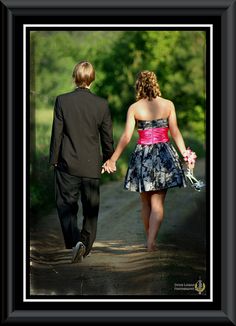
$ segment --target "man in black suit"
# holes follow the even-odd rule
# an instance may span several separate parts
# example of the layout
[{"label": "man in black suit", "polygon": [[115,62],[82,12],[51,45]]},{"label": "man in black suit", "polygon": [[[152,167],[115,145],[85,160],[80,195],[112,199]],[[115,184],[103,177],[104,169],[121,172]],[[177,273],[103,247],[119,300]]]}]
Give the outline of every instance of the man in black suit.
[{"label": "man in black suit", "polygon": [[[50,164],[54,166],[55,174],[55,184],[56,204],[64,238],[66,249],[72,249],[72,262],[77,262],[82,260],[82,258],[88,255],[96,238],[97,222],[99,207],[99,188],[102,162],[105,162],[112,155],[114,150],[113,146],[112,123],[107,100],[97,96],[90,91],[90,85],[95,79],[95,72],[93,67],[90,62],[83,61],[76,65],[73,72],[73,77],[77,88],[72,92],[60,95],[56,98],[54,112],[50,149]],[[81,199],[83,214],[83,225],[81,231],[78,228],[77,224],[78,202],[79,198]]]}]

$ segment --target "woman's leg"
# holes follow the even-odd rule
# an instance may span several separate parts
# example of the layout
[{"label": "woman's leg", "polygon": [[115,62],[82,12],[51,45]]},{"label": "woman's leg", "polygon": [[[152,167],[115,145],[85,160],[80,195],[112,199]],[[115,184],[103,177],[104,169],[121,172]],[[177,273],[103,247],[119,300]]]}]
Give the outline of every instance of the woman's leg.
[{"label": "woman's leg", "polygon": [[150,197],[151,206],[151,210],[149,222],[148,239],[147,244],[148,248],[148,251],[152,251],[156,249],[155,248],[156,244],[155,244],[158,233],[163,219],[164,213],[164,202],[167,190],[163,190],[159,191],[156,191],[151,193],[151,199]]},{"label": "woman's leg", "polygon": [[141,210],[141,214],[144,226],[146,235],[148,239],[149,221],[151,210],[151,196],[150,192],[143,192],[141,193],[140,194],[141,202],[142,206]]}]

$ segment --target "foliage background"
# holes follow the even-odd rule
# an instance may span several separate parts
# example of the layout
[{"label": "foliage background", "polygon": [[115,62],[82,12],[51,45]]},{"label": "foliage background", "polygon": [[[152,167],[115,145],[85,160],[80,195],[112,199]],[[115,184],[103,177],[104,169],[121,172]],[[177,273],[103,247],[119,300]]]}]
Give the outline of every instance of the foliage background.
[{"label": "foliage background", "polygon": [[[173,101],[175,105],[180,129],[184,137],[186,144],[194,149],[199,157],[203,157],[205,153],[206,80],[206,36],[204,31],[170,31],[32,31],[30,37],[30,112],[31,124],[30,147],[31,172],[30,181],[30,196],[31,212],[34,217],[54,207],[53,171],[48,164],[49,147],[55,97],[59,94],[69,92],[75,88],[71,77],[73,68],[78,61],[87,60],[94,65],[96,72],[96,79],[92,86],[91,91],[108,99],[113,121],[115,146],[123,130],[127,109],[135,100],[134,84],[139,70],[152,70],[157,74],[163,97],[167,98]],[[130,153],[135,145],[137,136],[135,133],[132,141],[123,154],[118,163],[118,173],[111,175],[102,175],[102,182],[119,179],[125,175]]]}]

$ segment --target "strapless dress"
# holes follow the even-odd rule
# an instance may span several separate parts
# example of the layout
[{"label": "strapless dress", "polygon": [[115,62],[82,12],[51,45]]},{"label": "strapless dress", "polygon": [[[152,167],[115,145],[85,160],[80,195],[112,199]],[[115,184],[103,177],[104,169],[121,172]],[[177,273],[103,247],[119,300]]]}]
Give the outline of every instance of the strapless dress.
[{"label": "strapless dress", "polygon": [[166,189],[174,187],[186,187],[186,181],[183,167],[176,150],[170,142],[168,134],[169,129],[168,124],[168,119],[159,119],[155,120],[138,120],[137,123],[139,138],[135,148],[131,155],[124,183],[124,188],[127,190],[139,192],[153,191]]}]

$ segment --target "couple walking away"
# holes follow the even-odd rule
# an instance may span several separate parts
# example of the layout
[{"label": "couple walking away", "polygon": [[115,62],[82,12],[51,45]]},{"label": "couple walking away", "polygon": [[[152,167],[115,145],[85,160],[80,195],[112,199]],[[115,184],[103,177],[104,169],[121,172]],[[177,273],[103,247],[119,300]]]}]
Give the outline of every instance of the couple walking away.
[{"label": "couple walking away", "polygon": [[[91,84],[95,79],[95,72],[91,63],[83,61],[76,65],[73,71],[73,78],[77,88],[72,92],[60,95],[56,98],[50,148],[50,164],[54,166],[56,204],[66,248],[72,250],[72,263],[79,262],[90,253],[96,237],[98,215],[99,211],[99,190],[101,173],[107,172],[112,173],[116,171],[116,163],[125,148],[130,141],[136,125],[139,136],[138,142],[131,156],[124,184],[124,189],[139,192],[142,206],[141,212],[147,240],[147,251],[155,251],[157,235],[163,219],[165,198],[168,188],[186,186],[184,171],[177,152],[170,142],[168,132],[169,131],[179,151],[187,163],[188,168],[194,169],[195,159],[188,159],[192,150],[187,150],[182,136],[178,127],[174,104],[169,100],[162,98],[155,72],[143,71],[139,73],[136,83],[136,101],[129,107],[124,131],[114,152],[113,139],[112,120],[107,100],[97,96],[90,91]],[[77,225],[78,201],[80,197],[83,213],[83,222],[81,231]]]}]

